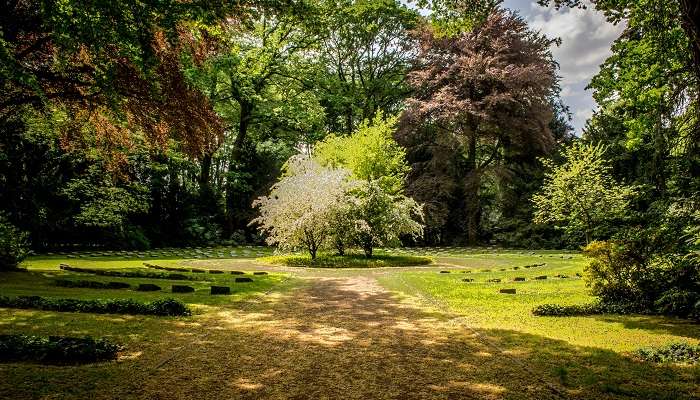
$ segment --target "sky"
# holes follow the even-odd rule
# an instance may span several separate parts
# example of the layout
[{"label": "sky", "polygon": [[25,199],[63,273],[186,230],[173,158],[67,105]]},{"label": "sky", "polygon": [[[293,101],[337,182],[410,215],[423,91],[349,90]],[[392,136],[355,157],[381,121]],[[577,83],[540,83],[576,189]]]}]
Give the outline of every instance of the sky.
[{"label": "sky", "polygon": [[585,10],[564,8],[556,10],[552,7],[547,8],[537,5],[536,0],[505,0],[502,6],[518,11],[534,30],[538,30],[551,38],[561,37],[562,44],[553,50],[553,55],[559,64],[563,99],[569,107],[573,118],[572,123],[579,137],[586,121],[592,114],[596,106],[591,91],[584,89],[599,69],[599,65],[611,54],[610,49],[611,44],[622,33],[623,25],[616,26],[607,22],[602,14],[589,7]]}]

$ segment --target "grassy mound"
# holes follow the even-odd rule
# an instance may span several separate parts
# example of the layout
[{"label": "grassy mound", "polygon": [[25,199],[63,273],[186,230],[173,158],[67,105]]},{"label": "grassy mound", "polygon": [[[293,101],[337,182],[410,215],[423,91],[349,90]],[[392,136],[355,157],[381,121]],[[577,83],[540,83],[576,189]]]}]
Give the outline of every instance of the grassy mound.
[{"label": "grassy mound", "polygon": [[394,267],[415,266],[431,264],[433,260],[429,257],[401,255],[387,255],[383,254],[375,255],[371,258],[367,258],[363,255],[357,254],[347,254],[342,256],[329,254],[322,254],[317,256],[315,260],[311,259],[310,255],[289,254],[259,258],[256,260],[263,263],[278,265],[283,265],[293,267],[336,268],[363,268]]}]

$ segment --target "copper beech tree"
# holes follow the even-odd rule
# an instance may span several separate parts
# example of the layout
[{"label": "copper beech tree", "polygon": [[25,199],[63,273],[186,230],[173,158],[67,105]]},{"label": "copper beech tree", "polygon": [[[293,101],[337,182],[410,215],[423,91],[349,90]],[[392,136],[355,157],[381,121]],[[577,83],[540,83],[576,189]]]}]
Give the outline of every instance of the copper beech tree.
[{"label": "copper beech tree", "polygon": [[408,193],[426,204],[427,225],[442,226],[451,223],[466,226],[469,243],[477,242],[481,219],[480,190],[484,176],[499,169],[499,161],[515,152],[542,154],[550,149],[554,141],[548,125],[553,115],[550,99],[557,87],[556,66],[549,51],[553,41],[529,29],[522,18],[508,11],[497,10],[469,30],[447,36],[428,25],[419,32],[420,50],[416,68],[407,76],[415,91],[408,101],[397,137],[400,143],[407,147],[412,169]]}]

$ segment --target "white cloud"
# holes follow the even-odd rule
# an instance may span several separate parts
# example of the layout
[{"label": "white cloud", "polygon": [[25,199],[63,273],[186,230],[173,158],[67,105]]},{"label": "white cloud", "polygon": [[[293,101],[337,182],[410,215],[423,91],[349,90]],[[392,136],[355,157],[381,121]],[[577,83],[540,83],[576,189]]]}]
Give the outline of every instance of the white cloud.
[{"label": "white cloud", "polygon": [[586,119],[590,117],[595,104],[589,92],[584,89],[593,76],[598,72],[600,64],[611,54],[610,49],[611,44],[620,34],[625,27],[608,23],[602,13],[598,12],[591,6],[586,9],[570,8],[563,8],[557,11],[552,7],[546,8],[538,6],[534,0],[506,0],[504,6],[518,11],[525,17],[532,28],[539,31],[552,38],[561,38],[562,44],[553,50],[553,55],[560,65],[559,74],[562,78],[562,96],[574,113],[573,123],[579,133],[584,126]]}]

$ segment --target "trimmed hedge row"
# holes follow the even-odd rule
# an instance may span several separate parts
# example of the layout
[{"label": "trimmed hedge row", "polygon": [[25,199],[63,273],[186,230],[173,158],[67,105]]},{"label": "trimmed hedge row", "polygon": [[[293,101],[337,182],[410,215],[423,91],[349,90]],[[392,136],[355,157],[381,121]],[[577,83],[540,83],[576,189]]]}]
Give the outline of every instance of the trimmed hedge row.
[{"label": "trimmed hedge row", "polygon": [[532,309],[532,314],[536,316],[582,316],[604,314],[619,314],[642,313],[643,310],[628,306],[602,303],[591,303],[589,304],[564,306],[555,304],[544,304],[537,306]]},{"label": "trimmed hedge row", "polygon": [[90,300],[70,299],[59,299],[43,298],[39,296],[19,296],[15,298],[0,296],[0,307],[26,309],[36,309],[49,311],[109,314],[151,315],[162,316],[191,316],[191,311],[183,302],[173,299],[166,299],[158,300],[148,303],[144,303],[129,299]]},{"label": "trimmed hedge row", "polygon": [[82,288],[105,289],[124,289],[131,288],[129,284],[125,282],[105,282],[82,280],[72,281],[74,280],[61,279],[57,279],[54,283],[56,286],[74,288]]},{"label": "trimmed hedge row", "polygon": [[0,335],[0,361],[35,361],[49,363],[88,363],[116,359],[118,352],[122,347],[105,339],[95,339],[88,336],[80,338],[72,337],[62,337],[56,336],[42,337],[30,335]]},{"label": "trimmed hedge row", "polygon": [[73,267],[61,264],[60,269],[67,271],[84,273],[88,273],[100,276],[107,276],[129,278],[163,279],[176,280],[197,280],[196,278],[182,274],[172,273],[165,273],[141,271],[116,271],[96,269]]},{"label": "trimmed hedge row", "polygon": [[543,304],[532,308],[532,314],[536,316],[581,316],[599,314],[604,313],[599,304],[595,304],[573,305],[565,306],[554,304]]}]

